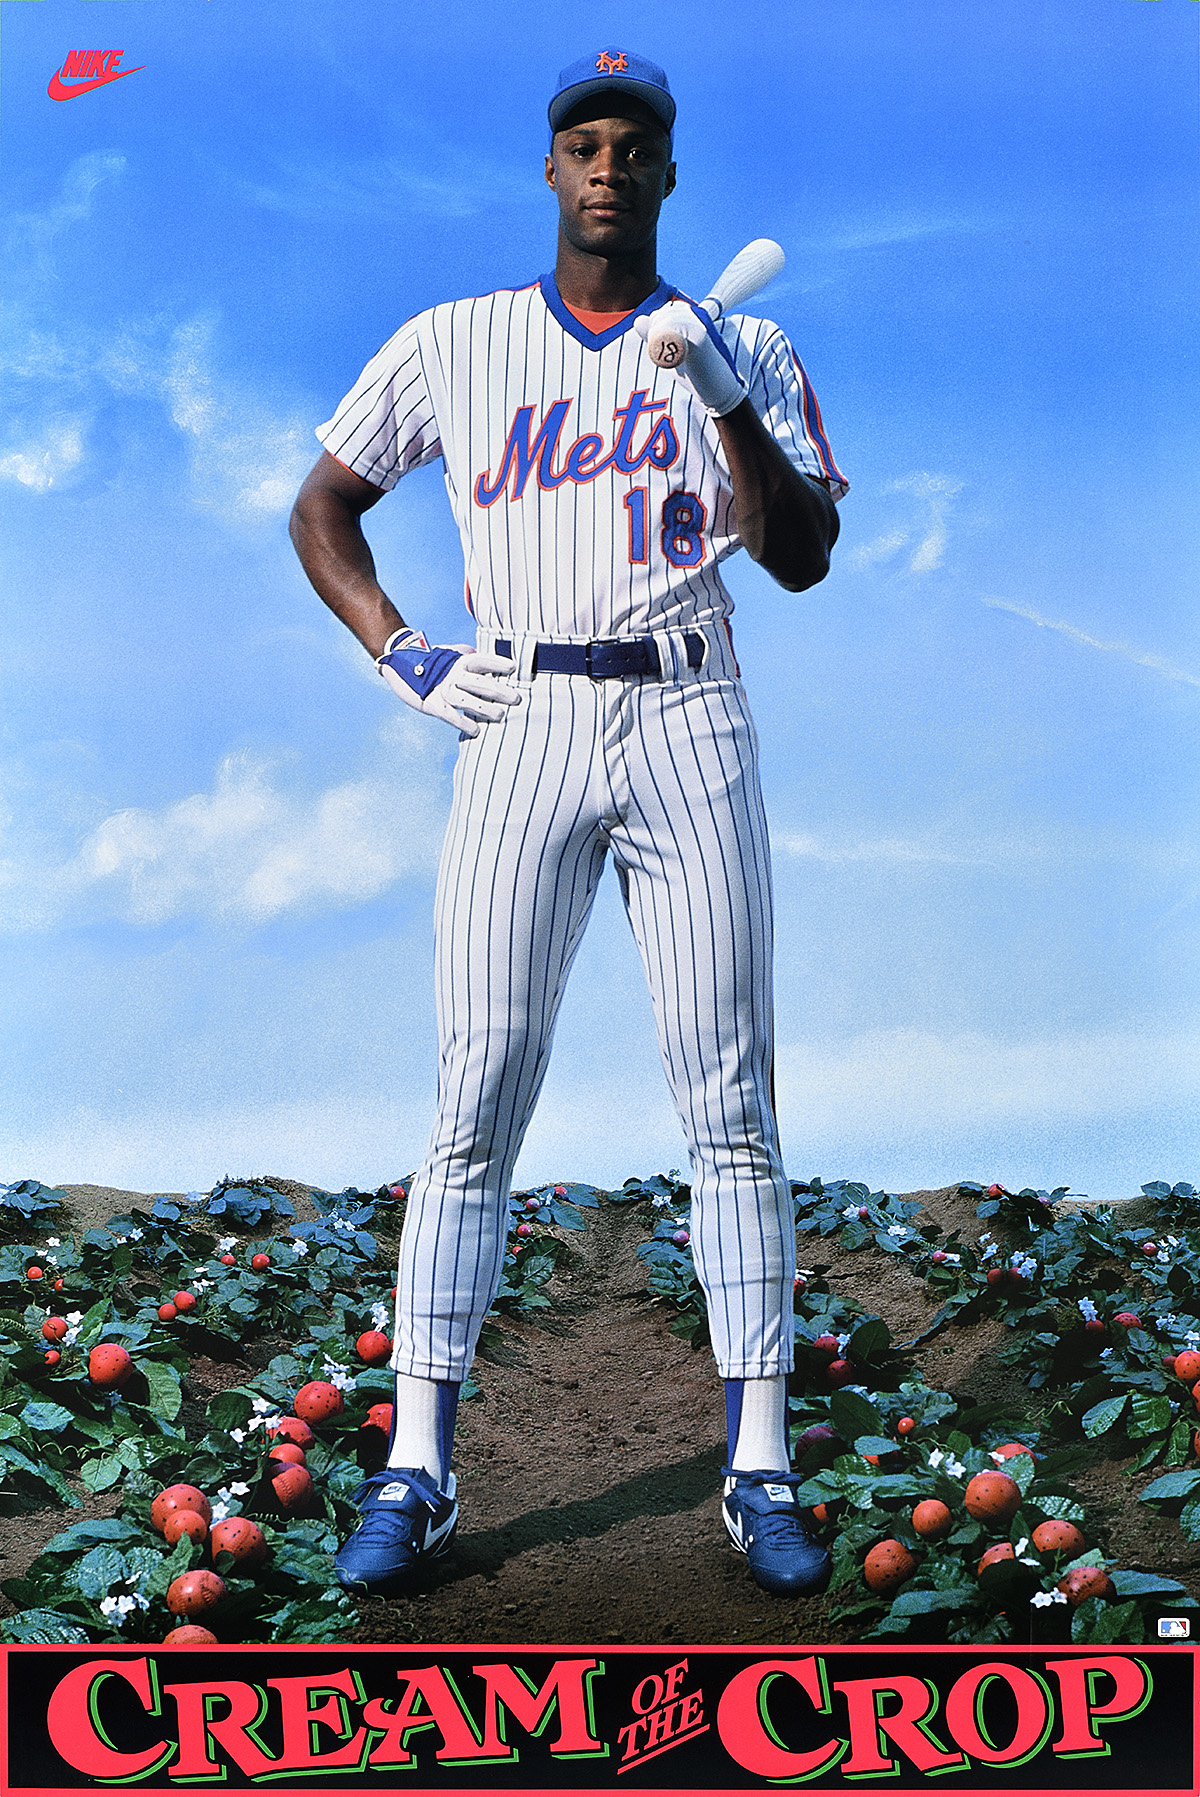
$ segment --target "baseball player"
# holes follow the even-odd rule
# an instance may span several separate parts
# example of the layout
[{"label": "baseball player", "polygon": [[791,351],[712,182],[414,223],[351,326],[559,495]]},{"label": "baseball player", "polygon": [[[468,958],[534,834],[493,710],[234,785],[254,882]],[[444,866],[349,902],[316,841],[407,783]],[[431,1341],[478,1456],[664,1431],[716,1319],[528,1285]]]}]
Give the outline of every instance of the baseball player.
[{"label": "baseball player", "polygon": [[[546,1069],[556,1014],[606,858],[612,856],[651,992],[659,1045],[692,1160],[692,1243],[727,1401],[726,1528],[760,1586],[784,1594],[820,1589],[830,1564],[797,1507],[787,1434],[795,1244],[791,1191],[781,1165],[772,1100],[771,887],[755,735],[735,662],[720,563],[742,545],[790,592],[825,576],[843,489],[804,370],[778,327],[747,317],[712,318],[657,275],[656,220],[675,183],[671,137],[676,108],[663,70],[630,51],[608,46],[564,70],[549,106],[551,144],[544,171],[560,213],[556,270],[524,287],[438,305],[408,321],[375,356],[318,436],[324,447],[293,511],[292,537],[315,590],[365,645],[399,699],[459,731],[460,744],[436,901],[439,1099],[428,1151],[410,1194],[397,1275],[394,1425],[387,1466],[358,1493],[363,1520],[335,1561],[340,1582],[355,1592],[401,1593],[449,1545],[458,1519],[450,1450],[458,1392],[500,1279],[512,1169]],[[431,647],[381,589],[359,519],[412,468],[440,460],[463,544],[475,644]],[[689,346],[674,369],[650,360],[645,335],[667,320]]]}]

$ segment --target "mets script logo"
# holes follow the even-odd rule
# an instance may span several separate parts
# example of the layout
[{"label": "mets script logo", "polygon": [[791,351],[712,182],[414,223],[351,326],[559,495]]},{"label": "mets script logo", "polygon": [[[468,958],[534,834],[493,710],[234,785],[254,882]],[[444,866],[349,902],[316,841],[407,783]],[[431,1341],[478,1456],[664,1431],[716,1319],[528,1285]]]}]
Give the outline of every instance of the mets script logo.
[{"label": "mets script logo", "polygon": [[[553,490],[568,480],[581,484],[590,482],[611,468],[628,476],[647,464],[663,470],[671,465],[681,452],[678,437],[670,416],[655,420],[654,414],[666,409],[667,400],[648,402],[645,389],[634,391],[613,416],[621,424],[611,447],[593,432],[576,438],[559,467],[554,467],[572,400],[558,400],[550,406],[535,434],[533,430],[534,406],[520,407],[513,418],[494,479],[488,470],[477,477],[474,487],[475,502],[483,508],[493,504],[511,483],[510,500],[520,499],[535,468],[539,488]],[[643,420],[648,424],[644,439],[638,446],[634,441]]]},{"label": "mets script logo", "polygon": [[628,64],[626,56],[623,52],[614,57],[606,51],[600,53],[595,66],[599,72],[613,74],[627,70]]},{"label": "mets script logo", "polygon": [[48,88],[49,97],[57,101],[63,101],[112,82],[137,71],[146,65],[121,70],[118,66],[125,52],[118,50],[105,52],[95,51],[70,53],[61,69],[51,78]]}]

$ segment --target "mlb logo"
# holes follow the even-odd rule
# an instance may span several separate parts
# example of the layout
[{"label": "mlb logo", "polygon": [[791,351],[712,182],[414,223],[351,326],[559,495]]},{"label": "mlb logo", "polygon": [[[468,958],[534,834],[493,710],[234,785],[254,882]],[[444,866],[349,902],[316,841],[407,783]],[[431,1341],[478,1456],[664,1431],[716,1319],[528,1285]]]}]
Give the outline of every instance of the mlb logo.
[{"label": "mlb logo", "polygon": [[1159,1639],[1170,1640],[1180,1640],[1190,1638],[1190,1620],[1186,1618],[1173,1617],[1157,1618],[1157,1632]]}]

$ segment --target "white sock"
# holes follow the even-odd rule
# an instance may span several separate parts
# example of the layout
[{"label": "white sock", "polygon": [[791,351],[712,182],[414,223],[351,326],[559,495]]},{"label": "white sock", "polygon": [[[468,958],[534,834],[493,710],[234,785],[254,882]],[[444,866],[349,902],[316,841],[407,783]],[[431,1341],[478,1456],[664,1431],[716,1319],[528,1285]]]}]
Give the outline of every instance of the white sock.
[{"label": "white sock", "polygon": [[737,1471],[784,1471],[790,1468],[787,1425],[787,1374],[772,1377],[747,1379],[743,1382],[741,1408],[736,1445],[730,1466]]},{"label": "white sock", "polygon": [[440,1488],[444,1485],[446,1469],[441,1466],[438,1437],[438,1382],[397,1373],[395,1378],[394,1415],[394,1436],[387,1463],[389,1467],[425,1468]]}]

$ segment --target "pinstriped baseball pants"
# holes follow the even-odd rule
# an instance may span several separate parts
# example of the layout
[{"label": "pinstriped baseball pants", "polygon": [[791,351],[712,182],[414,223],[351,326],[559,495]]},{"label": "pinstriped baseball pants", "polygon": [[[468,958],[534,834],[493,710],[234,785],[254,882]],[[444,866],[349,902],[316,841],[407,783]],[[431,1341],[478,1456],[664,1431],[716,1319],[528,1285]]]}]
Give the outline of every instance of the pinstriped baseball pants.
[{"label": "pinstriped baseball pants", "polygon": [[462,1379],[501,1276],[512,1170],[547,1067],[556,1014],[610,852],[648,980],[662,1059],[692,1160],[692,1248],[709,1309],[714,1355],[723,1378],[767,1377],[791,1368],[795,1237],[790,1187],[783,1174],[768,1084],[772,1049],[772,927],[769,851],[757,770],[757,741],[739,680],[684,673],[676,680],[544,674],[519,682],[523,702],[461,744],[436,899],[439,1100],[426,1160],[412,1187],[400,1246],[395,1370],[438,1381]]}]

